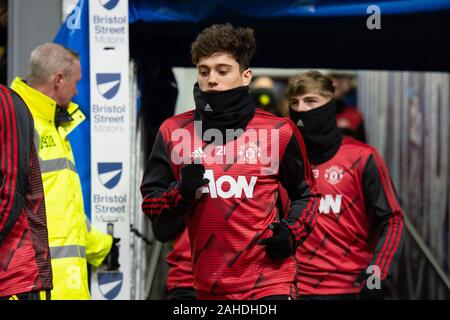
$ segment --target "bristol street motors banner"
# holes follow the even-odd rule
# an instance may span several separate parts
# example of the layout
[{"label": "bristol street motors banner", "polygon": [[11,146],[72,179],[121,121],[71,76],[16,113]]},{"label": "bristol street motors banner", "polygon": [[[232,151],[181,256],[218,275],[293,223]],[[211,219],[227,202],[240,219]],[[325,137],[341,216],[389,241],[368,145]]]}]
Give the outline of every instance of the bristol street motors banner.
[{"label": "bristol street motors banner", "polygon": [[129,244],[129,204],[130,152],[129,79],[129,69],[128,0],[90,0],[89,5],[90,71],[91,115],[90,121],[91,131],[91,186],[92,190],[91,203],[91,223],[100,230],[121,239],[119,259],[120,267],[118,271],[108,272],[100,268],[92,274],[91,290],[93,299],[130,299],[130,277]]}]

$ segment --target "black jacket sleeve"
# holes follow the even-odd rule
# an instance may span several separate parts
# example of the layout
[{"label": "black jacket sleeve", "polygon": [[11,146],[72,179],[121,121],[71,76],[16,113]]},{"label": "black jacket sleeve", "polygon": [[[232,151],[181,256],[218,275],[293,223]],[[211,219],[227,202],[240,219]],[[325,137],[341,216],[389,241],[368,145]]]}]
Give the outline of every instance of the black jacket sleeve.
[{"label": "black jacket sleeve", "polygon": [[392,263],[396,261],[400,255],[403,239],[403,214],[397,199],[396,194],[384,161],[376,150],[369,156],[364,168],[363,175],[363,187],[367,210],[369,214],[374,214],[375,223],[372,225],[378,230],[371,230],[371,233],[378,233],[373,256],[369,265],[379,267],[381,279],[384,280],[389,276]]},{"label": "black jacket sleeve", "polygon": [[27,193],[27,177],[29,169],[31,152],[33,145],[33,122],[27,106],[20,97],[11,90],[0,85],[0,245],[10,232],[19,216],[26,202],[25,198]]},{"label": "black jacket sleeve", "polygon": [[287,218],[283,220],[288,226],[295,237],[296,242],[296,246],[302,243],[307,237],[316,223],[318,215],[318,208],[320,196],[309,162],[306,155],[306,151],[301,137],[299,132],[294,132],[298,128],[294,128],[294,131],[284,153],[280,164],[279,177],[281,184],[286,190],[291,201],[291,207]]},{"label": "black jacket sleeve", "polygon": [[152,230],[154,234],[156,239],[162,242],[167,242],[173,240],[184,230],[186,226],[185,222],[184,215],[180,215],[173,218],[173,219],[162,222],[163,220],[156,222],[152,222]]},{"label": "black jacket sleeve", "polygon": [[185,228],[184,215],[190,208],[190,202],[182,197],[179,191],[180,182],[176,180],[172,172],[167,147],[161,133],[158,132],[154,145],[146,166],[140,190],[143,197],[142,210],[152,222],[152,228],[156,238],[163,242],[167,241],[176,237]]}]

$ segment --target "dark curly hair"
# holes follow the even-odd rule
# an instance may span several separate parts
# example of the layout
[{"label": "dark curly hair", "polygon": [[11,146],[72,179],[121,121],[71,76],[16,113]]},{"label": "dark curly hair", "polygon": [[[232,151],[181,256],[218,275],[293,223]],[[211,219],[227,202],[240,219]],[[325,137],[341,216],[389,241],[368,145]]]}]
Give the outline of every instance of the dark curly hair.
[{"label": "dark curly hair", "polygon": [[191,52],[192,61],[196,66],[201,58],[209,57],[215,53],[219,52],[228,53],[239,63],[241,71],[247,69],[254,54],[256,47],[256,43],[253,29],[249,28],[234,28],[230,23],[222,25],[216,24],[211,26],[203,30],[192,44]]}]

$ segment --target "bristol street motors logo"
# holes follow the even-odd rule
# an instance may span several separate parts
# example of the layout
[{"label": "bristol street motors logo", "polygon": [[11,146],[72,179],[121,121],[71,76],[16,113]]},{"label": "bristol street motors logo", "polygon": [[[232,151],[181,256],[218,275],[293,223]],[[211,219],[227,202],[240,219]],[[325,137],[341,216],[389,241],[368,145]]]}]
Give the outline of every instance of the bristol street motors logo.
[{"label": "bristol street motors logo", "polygon": [[111,300],[117,297],[121,290],[123,281],[123,273],[119,272],[98,272],[98,281],[99,289],[101,293],[106,299]]},{"label": "bristol street motors logo", "polygon": [[97,88],[99,92],[104,98],[108,99],[112,99],[117,93],[119,89],[121,81],[121,74],[119,73],[96,73]]},{"label": "bristol street motors logo", "polygon": [[258,160],[261,156],[261,152],[260,148],[257,144],[253,142],[249,142],[249,143],[240,146],[239,150],[239,154],[240,160],[244,163],[252,164],[256,164]]},{"label": "bristol street motors logo", "polygon": [[112,163],[104,162],[102,163],[98,163],[97,167],[98,171],[98,174],[100,181],[106,188],[111,189],[115,187],[119,182],[121,177],[122,171],[122,163],[120,162]]},{"label": "bristol street motors logo", "polygon": [[119,2],[119,0],[99,0],[100,4],[105,8],[108,10],[110,10],[114,9]]},{"label": "bristol street motors logo", "polygon": [[338,166],[332,166],[325,171],[325,175],[324,175],[327,181],[331,184],[335,185],[341,182],[342,179],[344,174],[344,169]]}]

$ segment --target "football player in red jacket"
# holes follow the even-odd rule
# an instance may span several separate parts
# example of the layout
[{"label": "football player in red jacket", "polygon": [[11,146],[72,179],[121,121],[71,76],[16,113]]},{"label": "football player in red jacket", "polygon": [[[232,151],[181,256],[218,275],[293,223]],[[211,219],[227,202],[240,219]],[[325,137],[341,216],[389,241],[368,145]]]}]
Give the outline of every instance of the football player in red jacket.
[{"label": "football player in red jacket", "polygon": [[393,265],[400,253],[403,233],[403,214],[397,199],[394,188],[384,161],[375,148],[352,138],[343,135],[337,126],[335,102],[332,98],[334,88],[331,80],[318,72],[312,71],[296,76],[289,84],[288,93],[291,119],[296,123],[305,142],[315,178],[322,196],[320,203],[320,213],[317,224],[305,242],[297,249],[297,256],[300,262],[298,285],[300,296],[304,299],[330,299],[381,298]]},{"label": "football player in red jacket", "polygon": [[[145,170],[141,190],[143,197],[142,209],[152,221],[159,234],[173,230],[176,235],[183,229],[170,226],[180,218],[185,220],[190,240],[195,291],[198,299],[287,299],[296,297],[297,264],[295,253],[297,246],[305,240],[315,224],[320,196],[318,192],[306,154],[303,141],[295,125],[288,119],[279,118],[256,108],[247,88],[253,75],[249,65],[255,49],[253,30],[246,28],[236,28],[228,25],[214,25],[202,31],[192,45],[191,52],[192,60],[198,69],[197,83],[194,87],[195,109],[168,119],[161,126]],[[285,219],[280,219],[276,206],[279,182],[285,187],[292,202],[291,209]]]},{"label": "football player in red jacket", "polygon": [[38,157],[33,140],[34,126],[32,117],[25,102],[12,90],[0,85],[0,249],[0,300],[50,300],[50,292],[53,287],[46,217],[44,194]]}]

